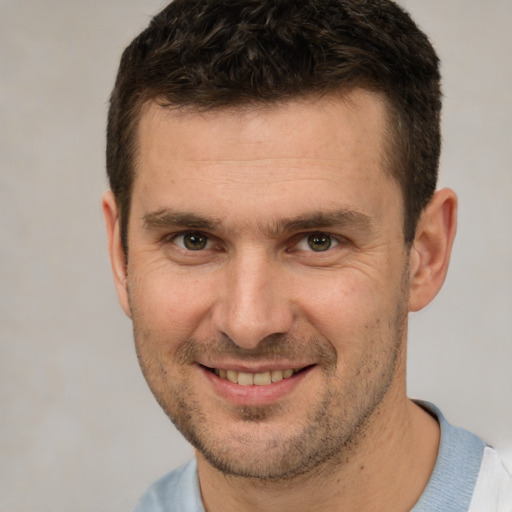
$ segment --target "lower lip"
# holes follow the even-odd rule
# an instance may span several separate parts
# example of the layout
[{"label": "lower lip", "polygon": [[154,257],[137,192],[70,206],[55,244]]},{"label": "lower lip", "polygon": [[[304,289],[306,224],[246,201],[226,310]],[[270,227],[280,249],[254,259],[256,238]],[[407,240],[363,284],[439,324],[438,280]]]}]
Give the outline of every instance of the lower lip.
[{"label": "lower lip", "polygon": [[314,367],[309,367],[295,374],[291,377],[283,379],[277,382],[262,386],[252,385],[242,385],[233,383],[226,379],[222,379],[210,371],[201,366],[201,370],[216,394],[236,405],[265,405],[270,404],[291,394],[308,376]]}]

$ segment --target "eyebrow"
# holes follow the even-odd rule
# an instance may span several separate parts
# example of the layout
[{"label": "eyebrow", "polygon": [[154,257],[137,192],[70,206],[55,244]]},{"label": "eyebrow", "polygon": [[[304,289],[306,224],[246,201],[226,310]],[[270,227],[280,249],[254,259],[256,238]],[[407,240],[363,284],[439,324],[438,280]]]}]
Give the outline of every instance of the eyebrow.
[{"label": "eyebrow", "polygon": [[166,209],[162,209],[154,212],[148,212],[143,217],[144,227],[149,230],[154,229],[161,229],[171,227],[194,228],[199,229],[214,230],[219,227],[220,221],[213,217],[207,217],[201,216],[188,212],[183,212]]},{"label": "eyebrow", "polygon": [[[260,229],[270,237],[276,237],[284,233],[316,229],[338,227],[351,227],[358,230],[369,231],[373,230],[373,222],[368,215],[350,209],[341,209],[334,211],[315,211],[291,218],[278,220],[268,225],[260,225]],[[164,209],[146,213],[143,217],[144,227],[149,230],[175,227],[189,229],[202,229],[210,231],[218,231],[222,226],[222,222],[216,217],[199,215],[189,212],[185,212],[168,209]]]},{"label": "eyebrow", "polygon": [[352,210],[344,209],[333,211],[318,211],[299,216],[295,218],[279,220],[267,230],[271,235],[276,236],[283,232],[290,232],[306,230],[337,227],[351,227],[356,229],[369,231],[373,229],[373,223],[371,219],[368,215]]}]

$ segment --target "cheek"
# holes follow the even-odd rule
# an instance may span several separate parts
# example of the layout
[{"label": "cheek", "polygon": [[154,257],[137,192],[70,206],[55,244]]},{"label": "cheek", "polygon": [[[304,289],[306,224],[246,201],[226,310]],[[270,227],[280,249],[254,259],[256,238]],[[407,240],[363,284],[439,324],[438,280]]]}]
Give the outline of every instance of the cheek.
[{"label": "cheek", "polygon": [[387,346],[386,340],[392,345],[400,334],[396,332],[400,321],[396,316],[404,297],[398,279],[394,282],[376,278],[356,270],[327,275],[322,281],[316,280],[315,286],[304,287],[302,311],[308,323],[334,346],[340,358],[362,358],[365,352],[378,350],[378,345]]},{"label": "cheek", "polygon": [[207,280],[197,277],[185,276],[162,269],[160,272],[143,273],[139,271],[132,273],[137,277],[129,280],[129,293],[135,327],[141,329],[146,333],[144,337],[150,335],[154,339],[160,339],[165,343],[178,343],[196,334],[197,327],[203,322],[212,301],[212,289]]},{"label": "cheek", "polygon": [[360,329],[370,319],[375,319],[382,311],[381,299],[382,294],[375,285],[375,282],[357,272],[343,271],[339,273],[331,273],[320,280],[316,279],[303,289],[303,309],[309,321],[319,329],[336,332],[342,328],[344,332]]}]

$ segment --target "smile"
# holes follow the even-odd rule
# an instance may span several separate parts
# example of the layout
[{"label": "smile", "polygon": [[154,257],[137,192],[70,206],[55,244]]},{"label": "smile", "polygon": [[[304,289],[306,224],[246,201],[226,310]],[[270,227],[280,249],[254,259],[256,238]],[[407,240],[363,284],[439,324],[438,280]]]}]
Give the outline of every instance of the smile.
[{"label": "smile", "polygon": [[275,370],[256,373],[241,372],[230,370],[219,369],[215,368],[213,371],[216,375],[222,379],[230,381],[230,382],[244,386],[254,385],[259,386],[266,386],[283,380],[291,377],[300,370],[291,369],[281,370]]},{"label": "smile", "polygon": [[295,364],[287,362],[293,368],[273,368],[262,364],[252,368],[237,365],[226,363],[225,367],[220,368],[221,364],[213,364],[209,365],[199,364],[203,374],[206,378],[210,389],[218,396],[237,406],[257,405],[262,406],[270,404],[282,399],[291,394],[316,368],[317,364]]}]

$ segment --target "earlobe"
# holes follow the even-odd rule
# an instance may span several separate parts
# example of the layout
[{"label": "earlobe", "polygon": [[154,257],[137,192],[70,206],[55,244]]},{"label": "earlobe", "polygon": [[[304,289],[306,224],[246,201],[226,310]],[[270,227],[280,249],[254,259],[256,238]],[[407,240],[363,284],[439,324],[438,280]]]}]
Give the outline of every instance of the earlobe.
[{"label": "earlobe", "polygon": [[106,227],[108,246],[113,275],[119,302],[126,314],[131,318],[131,311],[129,303],[127,285],[127,268],[125,255],[122,244],[120,230],[119,214],[116,199],[111,191],[107,191],[103,196],[102,201],[102,206]]},{"label": "earlobe", "polygon": [[417,311],[423,308],[432,300],[442,287],[447,273],[451,252],[456,231],[457,215],[457,198],[455,193],[450,189],[437,190],[421,216],[418,225],[414,242],[410,252],[409,269],[410,274],[409,285],[409,311]]}]

